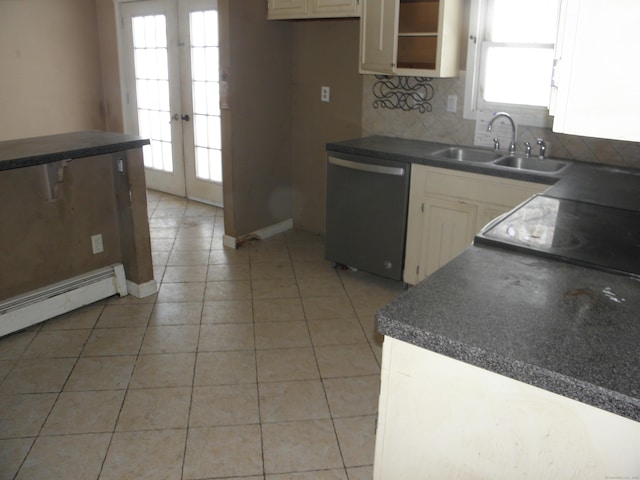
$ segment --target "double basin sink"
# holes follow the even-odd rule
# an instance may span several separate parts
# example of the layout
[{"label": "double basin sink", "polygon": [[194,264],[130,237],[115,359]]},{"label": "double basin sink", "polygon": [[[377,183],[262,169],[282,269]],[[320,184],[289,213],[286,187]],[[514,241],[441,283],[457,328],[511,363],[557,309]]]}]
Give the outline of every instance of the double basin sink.
[{"label": "double basin sink", "polygon": [[548,173],[558,173],[568,165],[568,162],[548,158],[528,157],[505,155],[499,152],[466,147],[449,147],[430,153],[430,156],[440,158],[465,162],[488,163],[500,167],[517,170],[523,170]]}]

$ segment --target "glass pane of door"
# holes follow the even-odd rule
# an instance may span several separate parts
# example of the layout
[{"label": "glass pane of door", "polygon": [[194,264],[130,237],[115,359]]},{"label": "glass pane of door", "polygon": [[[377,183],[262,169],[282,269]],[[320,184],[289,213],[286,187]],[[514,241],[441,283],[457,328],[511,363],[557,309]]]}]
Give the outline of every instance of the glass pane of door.
[{"label": "glass pane of door", "polygon": [[145,15],[131,18],[132,24],[135,86],[136,94],[139,135],[150,139],[151,144],[144,147],[144,158],[146,167],[167,172],[173,172],[174,168],[171,146],[171,140],[169,94],[168,60],[166,26],[166,15]]},{"label": "glass pane of door", "polygon": [[220,88],[218,30],[218,20],[217,11],[213,10],[190,12],[189,16],[191,48],[192,92],[194,120],[195,173],[198,179],[222,182],[221,128],[220,119],[219,94]]},{"label": "glass pane of door", "polygon": [[218,13],[216,0],[182,0],[179,4],[179,24],[183,58],[181,64],[184,69],[181,73],[182,85],[182,108],[191,115],[193,121],[183,123],[185,167],[185,173],[188,197],[221,206],[223,202],[222,187],[223,176],[222,167],[222,146],[220,96],[220,71],[219,54]]},{"label": "glass pane of door", "polygon": [[145,1],[118,3],[119,11],[121,15],[123,55],[121,64],[124,80],[123,84],[125,99],[125,127],[127,131],[150,139],[151,143],[144,148],[145,171],[146,183],[149,188],[182,196],[186,194],[183,150],[181,81],[179,72],[178,17],[176,0],[151,0]]}]

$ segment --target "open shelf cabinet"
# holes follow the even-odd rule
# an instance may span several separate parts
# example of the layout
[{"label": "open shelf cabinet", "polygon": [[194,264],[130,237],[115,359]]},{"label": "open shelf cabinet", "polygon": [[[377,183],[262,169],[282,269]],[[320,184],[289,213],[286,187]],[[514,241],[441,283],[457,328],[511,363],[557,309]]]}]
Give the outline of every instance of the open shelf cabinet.
[{"label": "open shelf cabinet", "polygon": [[361,73],[378,73],[414,76],[450,77],[457,75],[461,20],[461,0],[368,0],[364,7],[361,29]]}]

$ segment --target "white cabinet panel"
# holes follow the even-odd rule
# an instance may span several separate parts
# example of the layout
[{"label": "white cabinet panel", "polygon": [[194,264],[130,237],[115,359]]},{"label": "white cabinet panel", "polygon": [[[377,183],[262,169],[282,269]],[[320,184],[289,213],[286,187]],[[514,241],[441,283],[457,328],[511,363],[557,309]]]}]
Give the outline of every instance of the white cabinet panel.
[{"label": "white cabinet panel", "polygon": [[361,0],[311,0],[311,10],[314,15],[323,16],[323,15],[330,16],[342,15],[347,16],[358,16]]},{"label": "white cabinet panel", "polygon": [[509,480],[520,478],[553,479],[591,479],[612,477],[631,478],[638,473],[638,445],[640,441],[640,423],[585,404],[386,336],[383,345],[380,398],[373,476],[374,480],[471,478],[476,479]]},{"label": "white cabinet panel", "polygon": [[640,3],[636,0],[563,0],[556,51],[556,69],[550,108],[550,113],[554,116],[553,131],[577,135],[633,141],[640,141],[640,91],[638,84],[640,65],[635,56],[640,44],[637,29],[640,22]]},{"label": "white cabinet panel", "polygon": [[268,19],[294,19],[317,18],[356,17],[360,16],[360,6],[361,0],[269,0],[268,5]]},{"label": "white cabinet panel", "polygon": [[269,0],[268,5],[268,16],[270,19],[281,18],[290,18],[303,17],[307,15],[308,8],[308,4],[307,0]]}]

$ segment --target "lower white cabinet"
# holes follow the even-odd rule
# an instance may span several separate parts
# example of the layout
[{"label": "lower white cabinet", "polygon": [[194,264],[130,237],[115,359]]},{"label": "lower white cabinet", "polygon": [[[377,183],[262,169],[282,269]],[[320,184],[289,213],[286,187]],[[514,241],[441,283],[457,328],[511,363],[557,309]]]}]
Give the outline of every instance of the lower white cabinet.
[{"label": "lower white cabinet", "polygon": [[404,281],[409,284],[415,284],[451,260],[471,244],[475,235],[485,225],[498,216],[508,211],[533,195],[548,189],[548,185],[527,182],[491,176],[413,164],[412,169],[407,228],[404,275]]},{"label": "lower white cabinet", "polygon": [[439,268],[465,249],[469,243],[469,238],[473,238],[476,230],[476,221],[479,209],[476,205],[453,198],[441,197],[425,195],[422,200],[421,209],[424,208],[422,220],[422,236],[426,244],[433,246],[422,259],[416,270],[416,274],[420,274],[420,268],[427,275]]},{"label": "lower white cabinet", "polygon": [[361,5],[361,0],[268,0],[268,19],[294,19],[317,18],[360,17]]},{"label": "lower white cabinet", "polygon": [[501,480],[524,479],[579,479],[636,478],[639,472],[638,447],[640,443],[640,423],[550,392],[386,336],[383,345],[380,393],[374,464],[374,480],[482,479]]}]

